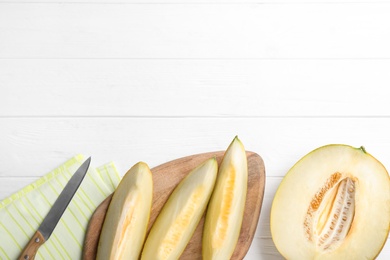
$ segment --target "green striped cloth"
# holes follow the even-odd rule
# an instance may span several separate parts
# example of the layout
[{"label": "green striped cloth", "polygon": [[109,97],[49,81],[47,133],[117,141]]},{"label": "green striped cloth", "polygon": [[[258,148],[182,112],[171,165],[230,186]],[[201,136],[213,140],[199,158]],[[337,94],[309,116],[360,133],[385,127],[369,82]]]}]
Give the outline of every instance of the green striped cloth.
[{"label": "green striped cloth", "polygon": [[[58,196],[70,178],[82,163],[85,159],[83,155],[77,155],[40,179],[0,202],[0,259],[16,259],[37,229]],[[36,255],[36,259],[81,259],[84,239],[89,220],[97,206],[109,195],[114,191],[120,180],[120,176],[113,162],[94,169],[90,167],[82,183],[48,241],[41,246]]]}]

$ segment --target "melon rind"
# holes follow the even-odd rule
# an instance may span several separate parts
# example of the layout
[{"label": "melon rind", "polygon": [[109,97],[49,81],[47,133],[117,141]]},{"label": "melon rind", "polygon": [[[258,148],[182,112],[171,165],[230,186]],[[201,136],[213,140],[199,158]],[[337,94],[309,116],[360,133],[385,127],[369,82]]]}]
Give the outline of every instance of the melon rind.
[{"label": "melon rind", "polygon": [[[287,259],[374,259],[380,252],[387,240],[390,224],[390,181],[388,173],[383,165],[363,148],[356,148],[347,145],[335,144],[321,147],[309,153],[296,163],[288,172],[283,179],[277,190],[272,204],[270,221],[272,238],[279,252]],[[331,174],[340,172],[345,177],[353,178],[356,188],[355,201],[355,213],[352,224],[346,237],[337,248],[325,252],[318,249],[313,241],[309,241],[305,235],[303,225],[308,208],[312,198]]]},{"label": "melon rind", "polygon": [[247,190],[248,176],[248,170],[246,153],[242,143],[236,136],[229,146],[225,153],[219,168],[218,175],[214,191],[209,204],[206,215],[203,233],[202,246],[202,253],[203,259],[230,259],[235,249],[240,233],[244,213]]},{"label": "melon rind", "polygon": [[146,240],[142,254],[141,259],[147,260],[174,259],[178,259],[183,252],[195,231],[205,211],[214,187],[218,169],[216,158],[212,158],[207,160],[190,172],[178,185],[169,197],[155,221]]},{"label": "melon rind", "polygon": [[139,162],[132,167],[124,176],[120,182],[114,193],[111,201],[109,205],[100,236],[97,254],[97,260],[131,259],[136,260],[139,258],[145,238],[151,211],[153,188],[152,174],[147,164],[143,162]]}]

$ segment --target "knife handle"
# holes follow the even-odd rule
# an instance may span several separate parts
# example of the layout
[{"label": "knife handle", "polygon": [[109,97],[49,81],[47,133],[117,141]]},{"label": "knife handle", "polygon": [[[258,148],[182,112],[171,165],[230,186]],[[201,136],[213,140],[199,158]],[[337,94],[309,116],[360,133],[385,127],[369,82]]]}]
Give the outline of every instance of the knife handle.
[{"label": "knife handle", "polygon": [[38,231],[33,235],[33,236],[26,246],[18,259],[21,260],[32,260],[34,259],[39,247],[45,242],[45,240],[42,234]]}]

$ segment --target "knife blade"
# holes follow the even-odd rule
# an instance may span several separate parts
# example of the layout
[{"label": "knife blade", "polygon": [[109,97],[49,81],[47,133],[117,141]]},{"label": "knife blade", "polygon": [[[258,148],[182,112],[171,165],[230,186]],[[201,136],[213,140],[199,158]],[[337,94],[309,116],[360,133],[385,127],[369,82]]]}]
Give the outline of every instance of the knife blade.
[{"label": "knife blade", "polygon": [[78,169],[73,175],[68,182],[56,200],[46,216],[40,225],[38,229],[31,239],[25,247],[20,256],[18,260],[30,260],[34,259],[39,247],[47,241],[58,223],[73,197],[85,176],[90,165],[91,157],[89,157]]}]

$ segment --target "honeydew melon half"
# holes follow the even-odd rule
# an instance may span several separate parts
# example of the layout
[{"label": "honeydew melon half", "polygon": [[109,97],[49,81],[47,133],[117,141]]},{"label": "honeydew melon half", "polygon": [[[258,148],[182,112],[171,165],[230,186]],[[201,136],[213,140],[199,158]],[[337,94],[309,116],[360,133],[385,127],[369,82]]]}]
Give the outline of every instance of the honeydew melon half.
[{"label": "honeydew melon half", "polygon": [[153,190],[152,174],[147,164],[140,161],[132,167],[124,176],[116,189],[110,202],[102,228],[98,246],[97,256],[97,260],[131,259],[136,260],[139,258],[145,238],[151,210]]},{"label": "honeydew melon half", "polygon": [[247,190],[248,178],[248,169],[246,152],[242,143],[236,136],[229,146],[225,153],[219,168],[216,184],[207,210],[202,239],[202,253],[203,259],[230,259],[235,249],[240,233],[244,213]]},{"label": "honeydew melon half", "polygon": [[218,164],[216,158],[212,158],[207,160],[190,172],[177,186],[167,200],[152,227],[145,243],[141,258],[143,260],[178,259],[183,252],[195,231],[205,211],[212,192],[214,187],[215,182],[218,169]]},{"label": "honeydew melon half", "polygon": [[390,222],[390,182],[388,173],[383,165],[363,148],[356,148],[346,145],[328,145],[319,148],[309,153],[296,163],[288,172],[278,188],[273,201],[271,211],[271,228],[272,238],[279,252],[287,259],[320,259],[345,260],[374,259],[382,249],[388,237]]}]

